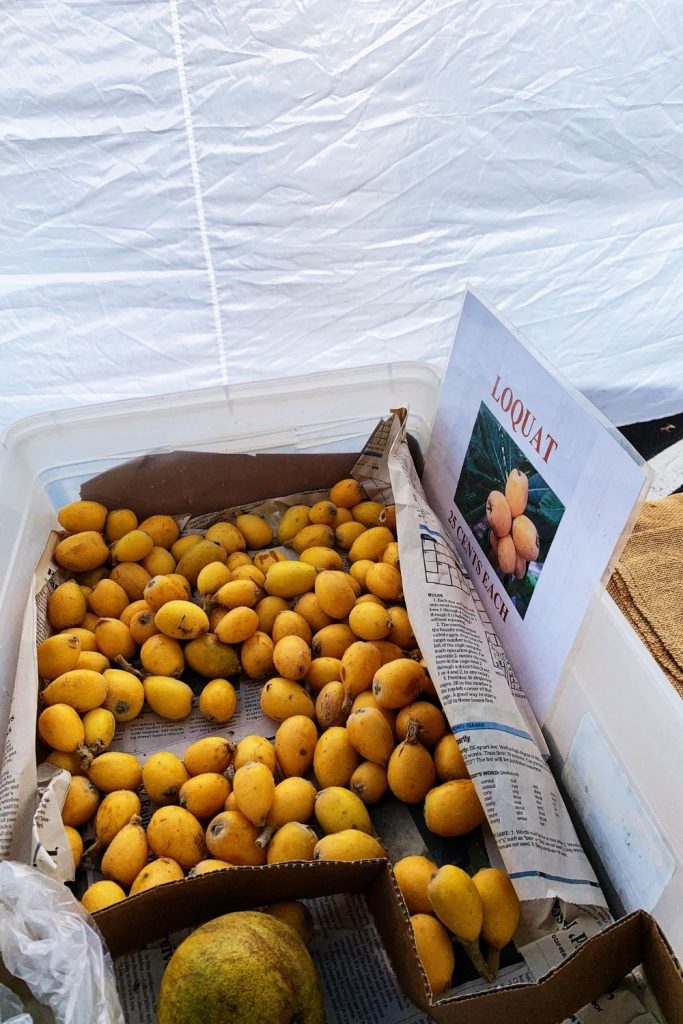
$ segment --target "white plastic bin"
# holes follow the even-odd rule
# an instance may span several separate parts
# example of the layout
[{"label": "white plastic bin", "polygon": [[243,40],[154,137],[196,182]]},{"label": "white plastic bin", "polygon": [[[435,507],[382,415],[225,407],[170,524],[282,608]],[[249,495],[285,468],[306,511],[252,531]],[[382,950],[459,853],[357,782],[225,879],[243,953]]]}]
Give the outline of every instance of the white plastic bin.
[{"label": "white plastic bin", "polygon": [[55,509],[79,497],[80,484],[106,469],[143,454],[183,450],[233,453],[305,451],[358,451],[379,421],[392,407],[409,406],[408,428],[425,451],[438,398],[440,378],[434,366],[418,362],[389,364],[193,392],[79,408],[27,418],[11,426],[0,438],[0,622],[0,758],[1,762],[23,614],[32,576],[50,530],[57,527]]},{"label": "white plastic bin", "polygon": [[[3,746],[10,694],[13,687],[22,618],[32,575],[50,529],[56,526],[55,508],[78,497],[81,483],[110,467],[143,454],[176,450],[231,452],[358,451],[382,415],[394,407],[409,406],[408,428],[425,451],[439,395],[440,375],[434,366],[417,362],[389,364],[321,374],[88,407],[28,418],[12,426],[0,439],[0,712],[0,753]],[[653,912],[679,956],[683,953],[683,794],[680,779],[683,703],[607,594],[600,601],[544,726],[548,742],[592,845],[612,883],[616,899],[627,911],[637,906]],[[588,738],[593,747],[581,760]],[[604,784],[610,770],[614,782]]]}]

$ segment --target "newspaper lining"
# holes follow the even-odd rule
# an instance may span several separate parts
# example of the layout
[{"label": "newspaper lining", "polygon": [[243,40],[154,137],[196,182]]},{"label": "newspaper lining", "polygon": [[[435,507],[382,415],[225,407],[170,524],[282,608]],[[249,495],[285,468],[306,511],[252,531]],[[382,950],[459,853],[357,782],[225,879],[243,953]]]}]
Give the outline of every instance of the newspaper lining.
[{"label": "newspaper lining", "polygon": [[[523,922],[517,945],[524,962],[501,970],[497,986],[533,980],[562,962],[575,947],[612,921],[601,890],[579,843],[546,761],[549,753],[529,705],[462,564],[424,498],[402,431],[399,415],[380,422],[352,471],[373,498],[396,505],[403,581],[413,629],[487,814],[495,847],[522,900]],[[62,880],[73,877],[73,863],[60,819],[68,778],[65,772],[42,765],[39,787],[32,734],[24,724],[35,719],[37,694],[35,644],[50,633],[46,615],[47,595],[64,578],[49,558],[56,539],[54,534],[36,571],[34,594],[27,609],[0,786],[0,854],[21,859]],[[360,909],[359,897],[341,896],[310,902],[320,931],[314,951],[324,976],[331,1024],[356,1021],[421,1024],[429,1019],[403,998],[366,908]],[[278,725],[262,716],[258,702],[260,684],[241,681],[237,712],[226,728],[211,730],[195,708],[184,722],[166,722],[147,712],[117,732],[112,748],[136,753],[142,761],[155,749],[180,753],[198,736],[215,734],[237,739],[255,731],[272,738]],[[163,968],[174,948],[170,938],[120,960],[117,973],[126,1015],[142,1024],[150,1020]],[[403,804],[389,803],[374,816],[393,859],[411,853],[429,853]],[[328,491],[317,491],[236,507],[185,521],[184,534],[204,530],[212,523],[245,510],[256,510],[274,524],[284,507],[325,497]],[[641,1003],[635,1015],[632,1002],[612,999],[599,1015],[610,1024],[648,1024],[647,1012]],[[471,981],[451,992],[467,996],[491,988],[484,981]],[[347,1011],[340,994],[355,994],[356,1004]],[[593,1018],[582,1013],[571,1021],[590,1024]],[[374,965],[359,978],[359,962]],[[22,827],[29,807],[30,838]],[[90,871],[81,882],[95,880]]]},{"label": "newspaper lining", "polygon": [[531,715],[520,711],[519,688],[495,632],[459,558],[446,539],[443,529],[427,504],[405,441],[397,436],[386,460],[397,509],[397,525],[405,594],[415,635],[438,691],[445,712],[486,812],[500,855],[522,901],[559,898],[571,903],[606,907],[600,886],[578,839],[554,779],[528,724]]}]

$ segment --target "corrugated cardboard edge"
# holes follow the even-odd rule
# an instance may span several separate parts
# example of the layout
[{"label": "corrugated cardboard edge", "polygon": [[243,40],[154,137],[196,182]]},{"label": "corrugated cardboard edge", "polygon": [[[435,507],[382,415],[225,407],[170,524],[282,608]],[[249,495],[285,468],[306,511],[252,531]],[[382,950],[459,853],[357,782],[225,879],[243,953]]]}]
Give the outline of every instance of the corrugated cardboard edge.
[{"label": "corrugated cardboard edge", "polygon": [[640,913],[636,913],[616,923],[587,942],[562,964],[537,983],[510,986],[495,992],[462,999],[457,1002],[446,1000],[430,1009],[430,1013],[439,1024],[493,1024],[513,1021],[517,1024],[553,1024],[564,1020],[584,1006],[605,993],[641,961],[641,924]]},{"label": "corrugated cardboard edge", "polygon": [[397,884],[392,864],[388,862],[386,870],[379,875],[365,893],[368,905],[401,987],[413,1002],[431,1012],[433,997],[424,968],[418,954],[408,908]]},{"label": "corrugated cardboard edge", "polygon": [[290,862],[261,866],[246,866],[214,872],[152,888],[95,913],[93,917],[112,955],[116,957],[182,929],[196,927],[208,920],[233,911],[249,909],[280,901],[327,896],[339,893],[364,893],[387,863],[383,858],[353,862]]}]

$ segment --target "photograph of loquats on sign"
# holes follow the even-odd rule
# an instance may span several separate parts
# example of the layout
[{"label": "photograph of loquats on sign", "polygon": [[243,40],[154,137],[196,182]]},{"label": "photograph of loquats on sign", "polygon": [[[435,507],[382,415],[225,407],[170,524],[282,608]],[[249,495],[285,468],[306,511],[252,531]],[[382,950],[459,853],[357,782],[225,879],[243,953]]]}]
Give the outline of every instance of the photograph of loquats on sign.
[{"label": "photograph of loquats on sign", "polygon": [[563,515],[565,507],[526,455],[482,403],[470,439],[454,498],[457,505],[519,615],[524,618],[547,555]]}]

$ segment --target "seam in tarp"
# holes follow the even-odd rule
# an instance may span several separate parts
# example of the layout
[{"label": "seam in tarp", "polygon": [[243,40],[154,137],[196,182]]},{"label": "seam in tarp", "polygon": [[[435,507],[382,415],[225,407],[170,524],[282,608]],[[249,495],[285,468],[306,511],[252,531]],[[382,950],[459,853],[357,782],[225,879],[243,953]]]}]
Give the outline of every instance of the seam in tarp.
[{"label": "seam in tarp", "polygon": [[221,376],[221,384],[228,386],[228,373],[221,314],[214,263],[208,235],[198,162],[193,122],[184,61],[182,37],[178,12],[177,0],[169,0],[171,16],[172,30],[176,56],[176,60],[188,146],[189,158],[196,204],[199,231],[207,272],[212,306]]}]

